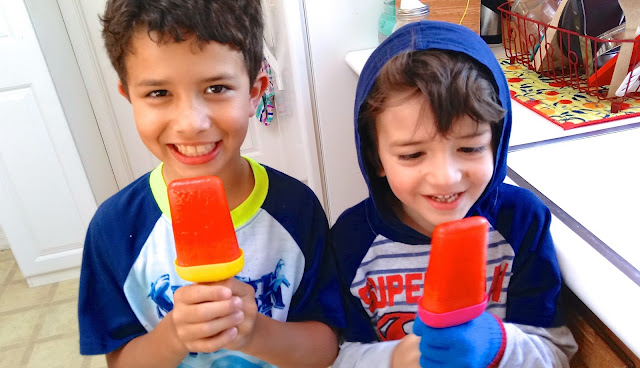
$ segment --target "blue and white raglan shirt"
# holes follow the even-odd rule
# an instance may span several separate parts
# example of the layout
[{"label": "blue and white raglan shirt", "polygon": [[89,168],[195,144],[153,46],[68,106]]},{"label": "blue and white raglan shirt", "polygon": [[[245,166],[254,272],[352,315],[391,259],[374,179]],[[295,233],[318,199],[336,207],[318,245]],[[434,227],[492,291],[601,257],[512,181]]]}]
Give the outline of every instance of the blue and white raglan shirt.
[{"label": "blue and white raglan shirt", "polygon": [[[161,165],[150,173],[143,176],[116,194],[101,205],[91,221],[85,242],[80,283],[79,306],[80,350],[82,354],[104,354],[115,350],[131,340],[152,330],[173,307],[173,294],[177,288],[190,283],[177,276],[174,266],[176,255],[166,186]],[[307,186],[280,172],[247,159],[251,163],[256,185],[249,197],[231,213],[239,245],[245,253],[244,269],[235,277],[253,286],[259,313],[280,321],[319,321],[331,326],[343,325],[344,316],[334,267],[323,259],[328,233],[326,216],[315,195]],[[271,367],[267,363],[241,353],[224,349],[210,354],[188,354],[179,367]]]},{"label": "blue and white raglan shirt", "polygon": [[426,21],[411,24],[393,34],[374,51],[364,67],[358,83],[354,113],[356,145],[360,167],[369,188],[369,197],[343,213],[332,228],[331,235],[347,316],[347,327],[342,330],[340,353],[333,367],[383,367],[389,365],[392,353],[399,340],[412,331],[418,300],[423,292],[424,273],[429,261],[431,239],[402,223],[382,198],[391,192],[385,179],[367,171],[363,161],[358,123],[361,107],[383,66],[394,56],[406,51],[440,49],[462,52],[477,60],[493,76],[501,104],[506,111],[495,159],[493,176],[485,191],[466,216],[484,216],[490,223],[489,245],[486,270],[486,287],[489,297],[487,310],[504,321],[507,345],[500,366],[529,367],[568,366],[568,361],[578,347],[565,325],[560,297],[562,281],[549,228],[551,217],[549,210],[530,191],[502,183],[507,172],[506,158],[511,125],[511,105],[507,82],[493,53],[479,36],[465,27],[443,22]]}]

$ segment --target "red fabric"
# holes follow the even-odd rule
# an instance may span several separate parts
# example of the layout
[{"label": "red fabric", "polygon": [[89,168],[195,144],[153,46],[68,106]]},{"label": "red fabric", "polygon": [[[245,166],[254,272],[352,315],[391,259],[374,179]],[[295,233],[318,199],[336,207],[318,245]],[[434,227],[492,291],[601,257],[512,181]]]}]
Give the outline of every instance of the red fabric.
[{"label": "red fabric", "polygon": [[507,338],[506,335],[506,331],[503,324],[502,320],[494,315],[493,316],[498,322],[500,326],[502,334],[501,346],[496,355],[493,361],[489,364],[488,368],[497,367],[498,367],[499,364],[504,354],[506,347]]}]

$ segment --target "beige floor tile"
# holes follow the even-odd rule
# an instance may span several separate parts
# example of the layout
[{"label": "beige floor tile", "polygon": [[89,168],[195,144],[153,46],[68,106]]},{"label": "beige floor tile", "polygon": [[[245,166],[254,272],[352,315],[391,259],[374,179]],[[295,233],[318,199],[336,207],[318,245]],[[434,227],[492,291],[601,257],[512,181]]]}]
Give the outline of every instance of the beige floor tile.
[{"label": "beige floor tile", "polygon": [[107,365],[106,360],[104,355],[97,355],[99,356],[94,356],[90,357],[90,364],[87,366],[90,368],[107,368]]},{"label": "beige floor tile", "polygon": [[24,283],[26,285],[27,283],[22,273],[19,268],[20,267],[15,267],[12,271],[12,273],[7,281],[8,282],[16,282],[20,281]]},{"label": "beige floor tile", "polygon": [[0,351],[0,368],[7,368],[22,367],[21,360],[24,354],[25,346],[16,348],[4,351]]},{"label": "beige floor tile", "polygon": [[7,285],[2,295],[2,299],[0,301],[0,312],[4,312],[24,308],[37,306],[45,304],[49,302],[50,297],[49,293],[53,285],[51,284],[35,287],[29,287],[26,282],[12,283]]},{"label": "beige floor tile", "polygon": [[74,279],[63,281],[58,283],[57,288],[54,295],[53,300],[56,301],[68,299],[73,299],[77,300],[78,296],[79,283],[79,279]]},{"label": "beige floor tile", "polygon": [[54,305],[47,307],[46,313],[43,319],[42,325],[36,336],[38,338],[44,338],[63,334],[74,333],[78,333],[77,311],[75,302],[67,302],[62,304]]},{"label": "beige floor tile", "polygon": [[26,343],[30,338],[39,316],[40,310],[38,309],[7,314],[0,316],[0,347],[13,345],[16,344]]},{"label": "beige floor tile", "polygon": [[79,353],[79,345],[77,337],[70,337],[66,338],[60,338],[36,343],[26,368],[75,368],[81,366],[83,358]]},{"label": "beige floor tile", "polygon": [[10,249],[3,249],[5,250],[0,250],[0,262],[2,261],[9,260],[13,260],[14,258],[12,253]]},{"label": "beige floor tile", "polygon": [[6,260],[0,260],[0,283],[3,283],[8,275],[9,275],[9,273],[16,264],[14,260],[13,259],[10,259]]}]

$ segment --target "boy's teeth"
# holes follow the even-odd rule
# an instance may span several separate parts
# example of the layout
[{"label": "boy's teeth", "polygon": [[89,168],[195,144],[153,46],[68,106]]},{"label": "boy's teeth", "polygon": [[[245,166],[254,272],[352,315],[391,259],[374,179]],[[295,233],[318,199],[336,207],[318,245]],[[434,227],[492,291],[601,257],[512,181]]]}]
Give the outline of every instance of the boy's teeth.
[{"label": "boy's teeth", "polygon": [[215,144],[211,143],[213,144],[197,145],[198,146],[192,145],[179,145],[175,144],[176,149],[183,155],[191,157],[204,155],[209,153],[215,148]]},{"label": "boy's teeth", "polygon": [[453,194],[442,196],[432,196],[430,197],[439,202],[444,202],[449,203],[454,201],[458,198],[458,194],[456,193],[457,194]]}]

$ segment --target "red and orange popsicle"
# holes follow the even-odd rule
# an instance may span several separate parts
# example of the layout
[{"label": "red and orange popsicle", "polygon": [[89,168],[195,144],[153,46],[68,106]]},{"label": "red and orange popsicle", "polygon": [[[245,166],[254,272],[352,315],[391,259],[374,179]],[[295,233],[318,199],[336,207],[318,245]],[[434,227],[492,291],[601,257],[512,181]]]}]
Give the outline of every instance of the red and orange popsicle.
[{"label": "red and orange popsicle", "polygon": [[443,223],[435,227],[433,232],[429,264],[425,276],[423,295],[419,302],[418,314],[421,320],[428,326],[437,328],[450,327],[470,321],[484,312],[488,298],[486,294],[486,266],[488,239],[488,222],[484,217],[474,216],[455,221]]},{"label": "red and orange popsicle", "polygon": [[236,275],[242,268],[244,264],[243,250],[239,248],[225,193],[221,179],[215,176],[198,177],[175,180],[168,185],[168,194],[177,256],[175,262],[175,267],[178,274],[183,279],[194,282],[212,282],[227,279]]}]

